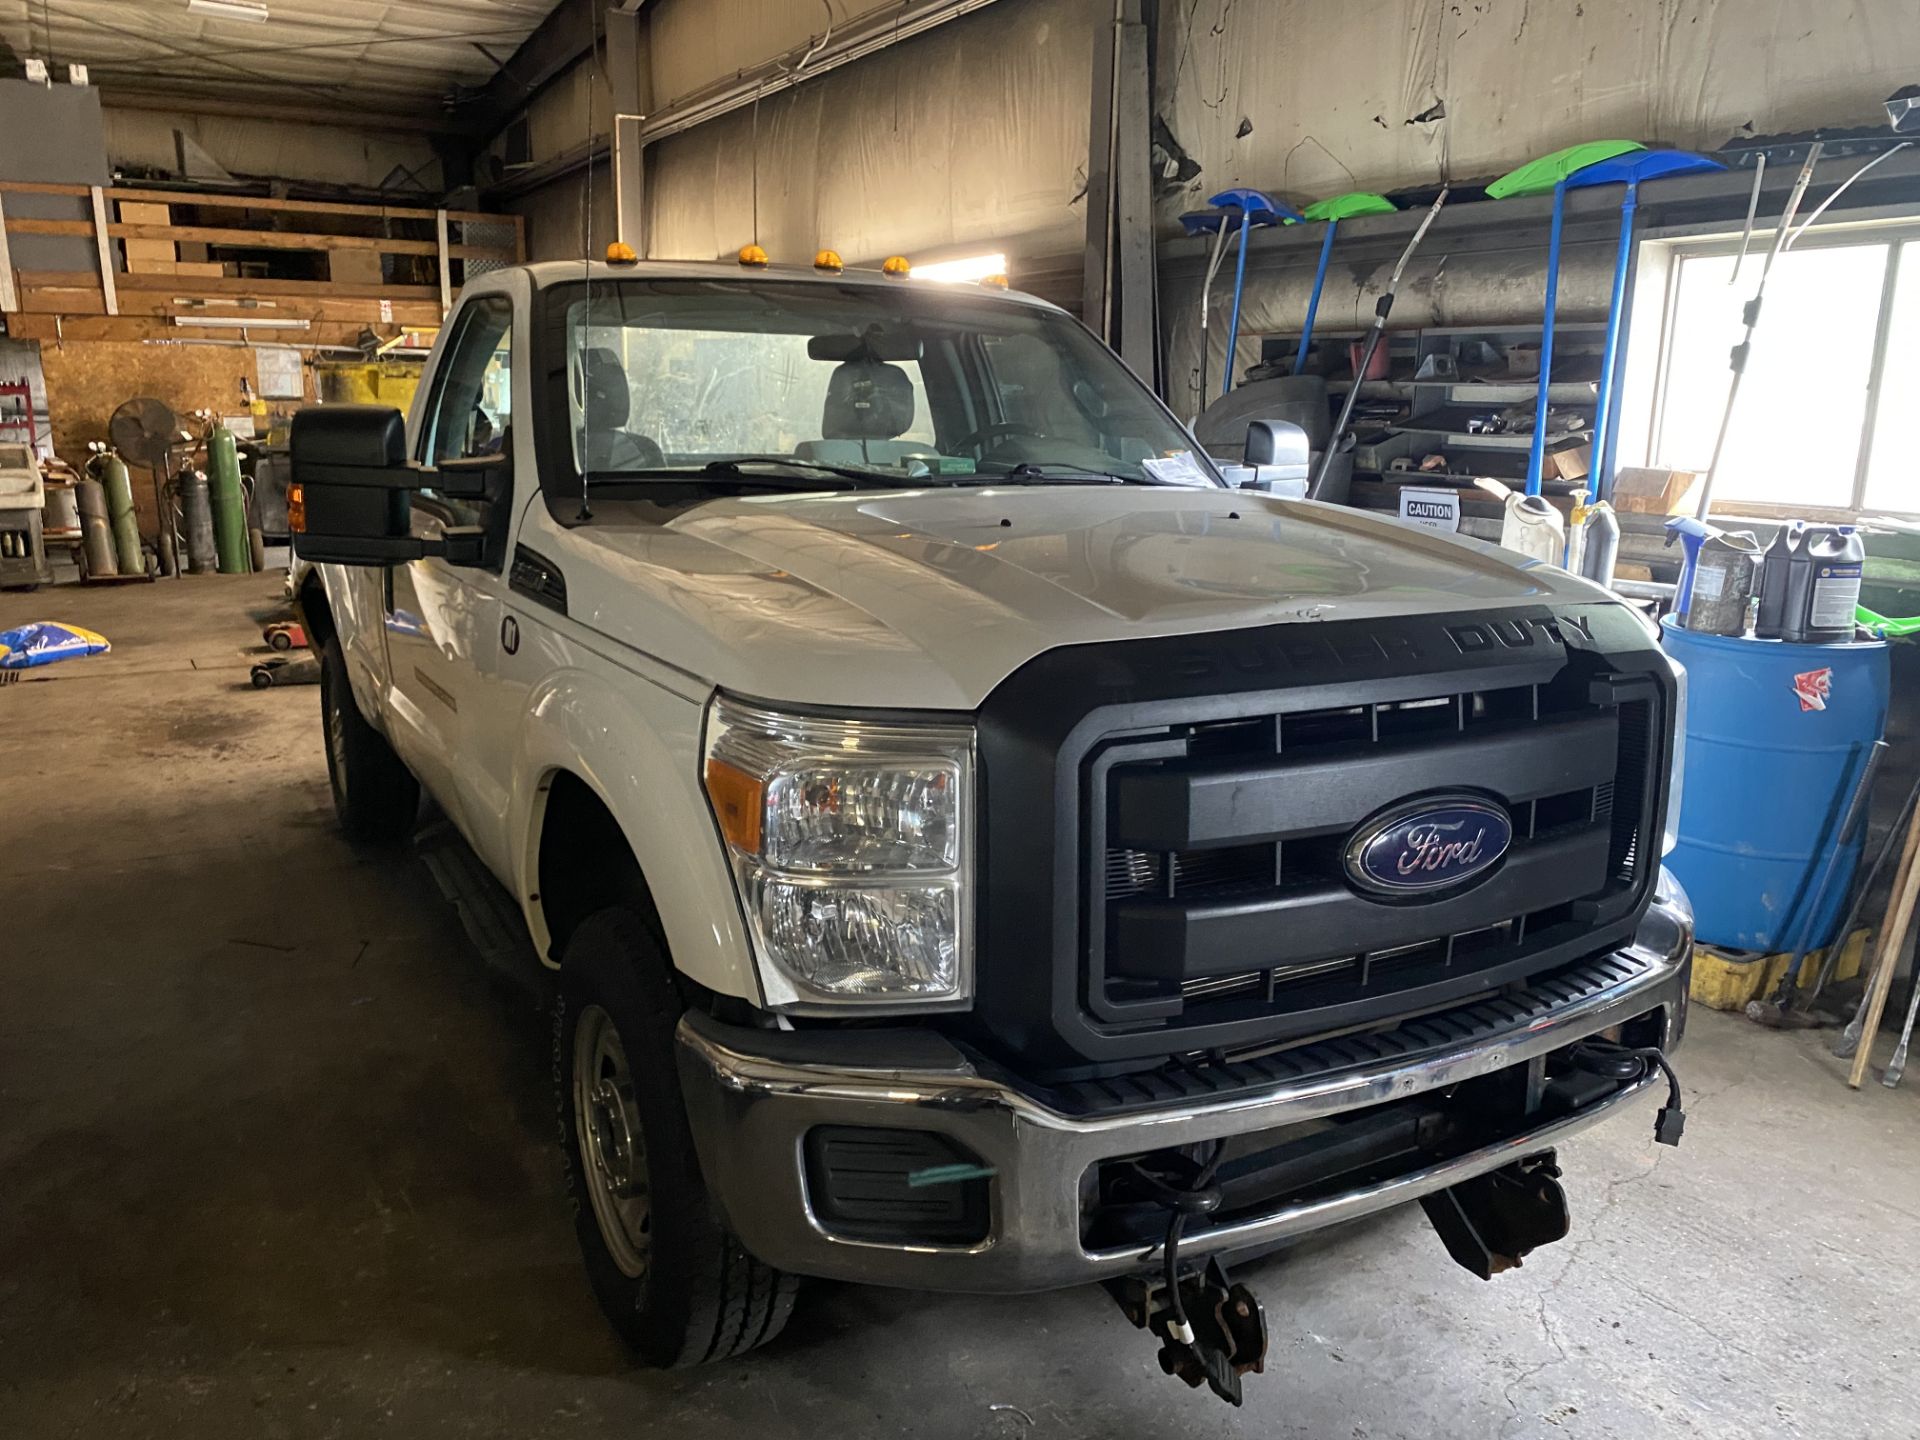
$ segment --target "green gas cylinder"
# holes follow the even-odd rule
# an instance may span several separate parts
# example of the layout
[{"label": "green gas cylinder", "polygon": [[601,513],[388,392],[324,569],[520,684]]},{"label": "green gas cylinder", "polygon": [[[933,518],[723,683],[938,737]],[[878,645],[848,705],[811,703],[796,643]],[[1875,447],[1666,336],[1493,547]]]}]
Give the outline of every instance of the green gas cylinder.
[{"label": "green gas cylinder", "polygon": [[224,426],[216,424],[209,429],[207,439],[207,477],[213,520],[218,572],[222,574],[250,574],[250,551],[245,501],[235,435]]},{"label": "green gas cylinder", "polygon": [[98,454],[90,469],[103,486],[114,543],[118,574],[136,576],[146,573],[135,509],[130,474],[124,461],[113,451]]}]

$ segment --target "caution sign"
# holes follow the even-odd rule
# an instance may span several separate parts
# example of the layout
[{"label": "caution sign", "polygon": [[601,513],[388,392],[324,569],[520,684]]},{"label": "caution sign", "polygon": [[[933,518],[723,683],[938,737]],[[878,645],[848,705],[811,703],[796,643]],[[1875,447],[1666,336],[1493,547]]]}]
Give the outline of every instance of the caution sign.
[{"label": "caution sign", "polygon": [[1461,513],[1459,492],[1449,489],[1402,487],[1399,493],[1399,514],[1402,519],[1425,527],[1452,533],[1458,531]]}]

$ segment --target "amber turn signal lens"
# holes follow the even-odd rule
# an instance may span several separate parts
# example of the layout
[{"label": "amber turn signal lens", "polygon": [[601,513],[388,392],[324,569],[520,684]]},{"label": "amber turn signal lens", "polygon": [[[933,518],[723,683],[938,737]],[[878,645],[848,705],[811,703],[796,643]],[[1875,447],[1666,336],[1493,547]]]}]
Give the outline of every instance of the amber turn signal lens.
[{"label": "amber turn signal lens", "polygon": [[767,251],[757,244],[750,244],[741,248],[738,253],[738,264],[750,267],[765,267],[770,263]]},{"label": "amber turn signal lens", "polygon": [[293,533],[304,533],[306,529],[306,518],[303,486],[295,484],[288,487],[287,496],[287,510],[289,530]]},{"label": "amber turn signal lens", "polygon": [[737,850],[747,854],[758,854],[762,848],[765,786],[762,780],[721,759],[708,758],[705,769],[706,787],[723,836]]}]

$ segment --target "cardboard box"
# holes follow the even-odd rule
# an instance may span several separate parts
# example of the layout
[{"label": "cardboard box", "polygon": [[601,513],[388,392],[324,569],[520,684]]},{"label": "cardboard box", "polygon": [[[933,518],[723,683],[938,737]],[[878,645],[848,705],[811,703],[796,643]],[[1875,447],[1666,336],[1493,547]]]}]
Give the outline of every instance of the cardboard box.
[{"label": "cardboard box", "polygon": [[146,225],[172,225],[171,208],[169,204],[120,201],[119,206],[119,218],[122,223]]},{"label": "cardboard box", "polygon": [[130,257],[127,262],[127,270],[130,274],[153,275],[175,275],[179,272],[177,263],[171,260],[155,260]]},{"label": "cardboard box", "polygon": [[1581,442],[1550,451],[1543,456],[1542,478],[1566,481],[1577,481],[1585,478],[1590,473],[1591,445],[1587,442]]},{"label": "cardboard box", "polygon": [[172,241],[125,239],[122,243],[129,268],[141,261],[172,262],[177,261],[177,250]]},{"label": "cardboard box", "polygon": [[1697,489],[1702,477],[1698,472],[1644,467],[1624,467],[1616,472],[1612,500],[1617,511],[1669,515],[1692,514],[1697,504]]},{"label": "cardboard box", "polygon": [[222,278],[225,274],[225,266],[218,262],[199,262],[191,263],[182,260],[174,266],[172,272],[182,277],[205,278]]}]

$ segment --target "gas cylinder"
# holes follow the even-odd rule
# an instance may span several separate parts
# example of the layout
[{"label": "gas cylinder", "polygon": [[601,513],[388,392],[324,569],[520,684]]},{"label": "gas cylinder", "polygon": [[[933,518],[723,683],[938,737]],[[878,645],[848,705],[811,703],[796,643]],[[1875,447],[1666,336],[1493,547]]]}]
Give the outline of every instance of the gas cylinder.
[{"label": "gas cylinder", "polygon": [[1841,644],[1853,640],[1864,562],[1864,544],[1853,526],[1817,526],[1808,528],[1796,553],[1790,573],[1782,637],[1791,642],[1809,644]]},{"label": "gas cylinder", "polygon": [[182,467],[174,482],[174,490],[178,496],[186,541],[187,573],[195,575],[215,573],[218,561],[213,513],[210,505],[208,476],[189,464]]},{"label": "gas cylinder", "polygon": [[[114,577],[119,574],[108,516],[106,496],[100,481],[90,474],[78,482],[74,492],[79,514],[86,574],[90,578]],[[89,472],[94,468],[90,462]]]},{"label": "gas cylinder", "polygon": [[139,575],[145,573],[145,561],[141,546],[129,471],[123,460],[108,448],[97,453],[88,466],[89,473],[100,482],[105,496],[109,521],[115,547],[117,571],[123,575]]},{"label": "gas cylinder", "polygon": [[219,574],[247,574],[251,568],[245,501],[235,437],[232,431],[217,423],[211,423],[207,435],[207,486],[212,515]]}]

